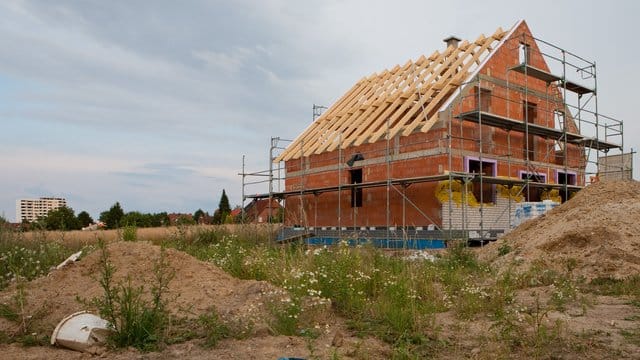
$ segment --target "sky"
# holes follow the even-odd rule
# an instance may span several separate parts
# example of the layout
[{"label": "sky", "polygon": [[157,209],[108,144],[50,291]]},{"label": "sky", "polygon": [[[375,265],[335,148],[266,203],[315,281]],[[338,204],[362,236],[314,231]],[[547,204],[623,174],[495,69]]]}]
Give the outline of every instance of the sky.
[{"label": "sky", "polygon": [[[537,1],[526,6],[507,1],[312,1],[120,0],[52,1],[4,0],[0,6],[0,215],[14,221],[16,199],[49,196],[63,196],[76,213],[85,210],[95,217],[118,201],[126,211],[191,213],[200,208],[213,213],[224,188],[232,205],[241,204],[241,176],[243,154],[248,172],[269,168],[270,137],[293,139],[312,122],[312,104],[329,106],[362,77],[445,48],[442,39],[450,35],[472,40],[501,28],[508,29],[521,19],[525,19],[534,35],[597,63],[599,112],[624,121],[625,150],[640,148],[640,127],[632,113],[637,98],[632,90],[640,83],[640,72],[634,68],[640,56],[635,25],[640,1],[617,1],[615,6],[602,1]],[[267,192],[266,183],[247,187],[248,194]],[[634,178],[638,179],[638,161],[634,162]]]}]

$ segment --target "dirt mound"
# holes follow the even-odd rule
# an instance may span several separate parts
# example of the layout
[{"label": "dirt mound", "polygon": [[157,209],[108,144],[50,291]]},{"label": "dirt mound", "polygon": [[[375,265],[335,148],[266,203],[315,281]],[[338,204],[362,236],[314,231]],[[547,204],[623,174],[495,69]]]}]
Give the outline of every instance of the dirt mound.
[{"label": "dirt mound", "polygon": [[[147,358],[222,358],[237,359],[251,357],[275,358],[286,354],[309,355],[312,350],[325,359],[330,357],[333,351],[345,357],[385,358],[389,356],[389,346],[372,338],[361,339],[349,334],[343,320],[326,307],[323,317],[325,321],[320,336],[310,343],[302,337],[273,336],[268,325],[272,317],[269,307],[270,301],[276,301],[287,294],[283,290],[264,281],[242,280],[233,277],[214,265],[197,259],[183,252],[167,248],[166,257],[169,267],[175,274],[168,287],[168,309],[179,317],[197,317],[208,312],[214,307],[223,320],[238,325],[247,325],[246,337],[225,340],[215,349],[204,349],[193,342],[172,345],[160,353],[150,354]],[[77,262],[52,272],[47,276],[26,283],[26,314],[34,314],[32,328],[39,336],[51,334],[57,323],[70,314],[87,308],[75,298],[80,297],[87,299],[101,296],[104,290],[99,286],[101,253],[98,249]],[[110,260],[116,269],[114,283],[125,281],[130,276],[132,286],[144,286],[146,293],[154,283],[154,267],[160,255],[161,248],[146,242],[115,242],[107,246]],[[15,344],[0,345],[0,352],[8,354],[8,358],[58,359],[85,358],[83,354],[68,350],[46,347],[22,348]],[[109,354],[108,357],[127,359],[141,357],[136,350],[121,350]],[[13,303],[17,289],[13,286],[0,292],[0,303]],[[17,324],[0,317],[0,333],[11,333],[17,329]],[[334,345],[339,335],[343,345]]]},{"label": "dirt mound", "polygon": [[[170,283],[167,297],[171,312],[182,317],[194,317],[205,313],[213,307],[224,317],[252,321],[258,325],[266,319],[267,311],[264,307],[268,294],[276,292],[276,288],[268,283],[264,282],[236,279],[212,264],[200,261],[185,253],[172,249],[166,249],[166,256],[169,270],[176,274]],[[103,290],[99,284],[100,272],[100,251],[95,251],[78,261],[26,284],[26,293],[27,313],[36,314],[45,309],[44,315],[36,320],[34,328],[41,331],[52,331],[57,323],[68,314],[87,309],[76,298],[90,299],[103,295]],[[118,242],[107,245],[110,260],[115,268],[114,283],[124,282],[129,276],[134,287],[143,286],[147,293],[154,282],[154,265],[160,255],[160,247],[143,242]],[[0,302],[9,303],[16,290],[9,289],[0,295]],[[4,324],[0,321],[0,331]]]},{"label": "dirt mound", "polygon": [[[640,183],[636,181],[607,181],[588,186],[579,192],[575,197],[540,217],[524,223],[494,243],[480,250],[480,258],[491,261],[499,269],[517,263],[519,267],[528,268],[534,261],[559,270],[566,270],[568,266],[574,268],[573,273],[589,279],[600,277],[623,278],[640,272]],[[505,256],[498,256],[499,251],[505,252],[511,249]]]}]

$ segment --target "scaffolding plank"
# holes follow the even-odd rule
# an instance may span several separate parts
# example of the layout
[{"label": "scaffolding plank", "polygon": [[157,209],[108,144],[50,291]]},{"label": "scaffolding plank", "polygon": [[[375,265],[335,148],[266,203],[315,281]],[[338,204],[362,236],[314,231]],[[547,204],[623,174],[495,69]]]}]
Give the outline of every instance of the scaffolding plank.
[{"label": "scaffolding plank", "polygon": [[511,68],[509,69],[538,79],[544,81],[548,83],[554,82],[562,80],[562,78],[556,75],[550,73],[544,70],[543,70],[524,63]]},{"label": "scaffolding plank", "polygon": [[571,91],[580,95],[582,95],[590,93],[595,93],[595,90],[581,85],[571,81],[567,80],[563,81],[559,84],[568,90]]},{"label": "scaffolding plank", "polygon": [[473,111],[463,113],[457,116],[457,118],[495,127],[505,128],[504,129],[516,131],[524,133],[526,131],[530,134],[561,140],[566,133],[567,142],[572,142],[573,143],[582,141],[584,138],[581,134],[567,133],[560,130],[530,123],[527,126],[524,121],[509,118],[482,111],[475,110]]},{"label": "scaffolding plank", "polygon": [[[286,191],[277,193],[272,193],[271,196],[277,198],[284,198],[288,196],[305,195],[313,194],[316,195],[327,192],[344,191],[354,188],[371,188],[387,186],[387,184],[392,185],[396,185],[403,184],[408,185],[416,183],[439,181],[447,180],[451,177],[447,174],[443,174],[439,175],[436,175],[417,177],[397,179],[381,180],[377,181],[352,184],[344,184],[325,187]],[[246,198],[256,199],[269,198],[269,193],[261,194],[247,195]],[[454,179],[458,177],[453,176]]]},{"label": "scaffolding plank", "polygon": [[601,140],[599,140],[595,138],[583,138],[582,140],[578,142],[586,147],[587,147],[601,151],[607,151],[611,149],[620,148],[621,150],[621,145]]},{"label": "scaffolding plank", "polygon": [[[526,185],[535,188],[543,188],[564,189],[565,185],[563,184],[544,183],[523,179],[517,179],[500,177],[488,176],[482,176],[482,182],[487,184],[491,184],[510,185],[508,186],[517,185],[522,186]],[[579,190],[583,188],[580,186],[572,185],[566,185],[567,188],[571,190]],[[477,174],[472,180],[472,182],[479,182],[481,177]]]},{"label": "scaffolding plank", "polygon": [[[455,180],[479,182],[481,178],[479,174],[454,172],[449,174],[445,174],[426,176],[406,178],[383,180],[353,184],[346,184],[315,188],[311,188],[300,190],[293,190],[281,192],[247,195],[246,198],[252,199],[275,198],[282,199],[289,196],[310,195],[318,195],[323,193],[341,191],[347,191],[353,188],[360,188],[364,189],[369,188],[383,187],[389,185],[408,185],[420,183],[444,181],[451,179]],[[564,184],[541,183],[523,179],[519,179],[488,176],[482,176],[482,182],[489,184],[516,185],[526,185],[534,187],[564,189]],[[573,185],[567,185],[568,188],[578,190],[583,187]]]}]

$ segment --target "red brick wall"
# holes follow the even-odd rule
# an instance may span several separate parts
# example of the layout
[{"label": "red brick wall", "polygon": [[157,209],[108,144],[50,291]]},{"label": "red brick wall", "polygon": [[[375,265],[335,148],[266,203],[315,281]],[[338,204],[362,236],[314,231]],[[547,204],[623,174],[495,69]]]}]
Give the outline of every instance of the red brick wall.
[{"label": "red brick wall", "polygon": [[[484,126],[480,129],[478,125],[467,121],[461,122],[454,118],[458,113],[477,109],[477,93],[475,87],[451,105],[452,165],[449,169],[447,120],[437,124],[427,133],[417,132],[409,136],[349,148],[310,156],[303,161],[299,159],[287,161],[285,165],[287,174],[285,185],[287,191],[335,186],[349,183],[349,168],[345,162],[358,152],[365,157],[364,166],[361,162],[355,166],[363,168],[363,182],[385,181],[389,172],[391,178],[397,179],[444,174],[447,170],[464,171],[464,155],[476,156],[480,149],[476,139],[482,138],[484,158],[497,160],[498,176],[519,177],[519,172],[526,169],[523,163],[525,156],[525,134],[512,131],[509,136],[506,130]],[[387,190],[386,186],[363,189],[363,207],[351,208],[351,189],[343,190],[339,197],[338,192],[324,193],[317,195],[293,195],[286,198],[285,221],[286,225],[325,226],[387,226],[387,196],[389,204],[389,226],[425,226],[432,223],[441,224],[441,206],[434,194],[437,182],[412,184],[405,189],[399,186]],[[517,120],[524,120],[524,101],[537,104],[536,124],[555,128],[553,110],[563,108],[558,87],[549,86],[543,81],[507,70],[519,64],[519,45],[522,40],[531,46],[530,66],[549,71],[526,25],[522,23],[511,37],[493,55],[491,59],[480,71],[481,75],[495,80],[481,82],[480,86],[491,91],[490,112]],[[555,144],[553,140],[535,136],[531,145],[535,151],[534,159],[539,162],[553,164],[560,163],[554,149]],[[430,149],[432,154],[420,158],[392,161],[388,171],[385,159],[387,147],[393,156]],[[568,164],[574,171],[584,167],[584,153],[576,146],[568,146]],[[555,180],[553,166],[537,164],[538,170],[546,174],[548,183]],[[525,86],[529,89],[528,94],[502,86],[500,82]],[[405,201],[399,191],[403,192],[412,203]],[[583,178],[579,175],[579,186],[584,184]],[[379,163],[372,163],[376,158]]]}]

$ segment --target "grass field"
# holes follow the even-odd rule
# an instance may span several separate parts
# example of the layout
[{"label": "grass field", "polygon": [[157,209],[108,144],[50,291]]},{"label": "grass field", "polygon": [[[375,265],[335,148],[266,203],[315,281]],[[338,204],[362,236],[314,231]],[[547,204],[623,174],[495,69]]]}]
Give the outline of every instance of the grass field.
[{"label": "grass field", "polygon": [[[447,358],[549,358],[578,357],[595,358],[609,354],[616,357],[635,357],[640,343],[638,308],[640,304],[640,278],[636,276],[621,280],[601,279],[588,283],[572,276],[570,267],[565,273],[534,266],[523,273],[498,272],[487,264],[479,262],[471,249],[456,246],[435,253],[436,261],[407,260],[402,252],[389,252],[365,246],[349,247],[346,243],[330,247],[308,247],[301,245],[278,246],[267,242],[269,228],[248,226],[187,226],[170,228],[134,229],[136,241],[149,241],[186,252],[203,261],[211,262],[237,278],[265,280],[284,289],[288,296],[273,308],[275,318],[274,331],[286,335],[313,335],[323,307],[328,305],[347,320],[350,330],[362,336],[371,335],[391,345],[396,359]],[[34,232],[23,234],[6,232],[0,233],[0,288],[6,287],[18,278],[31,279],[44,274],[70,254],[80,249],[95,250],[98,238],[108,242],[123,239],[123,231],[73,232]],[[614,303],[624,307],[624,315],[607,313],[602,303]],[[598,324],[606,315],[619,327]],[[587,324],[588,329],[574,324]]]}]

